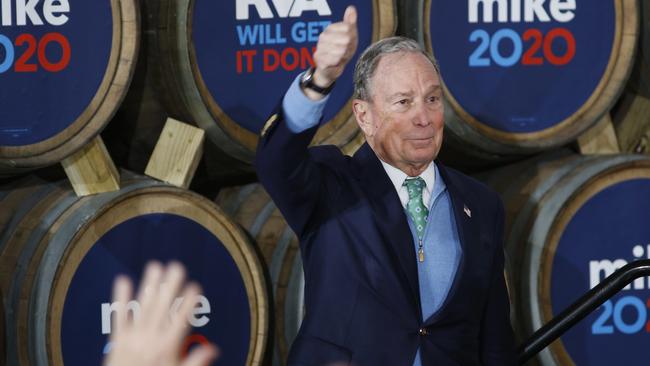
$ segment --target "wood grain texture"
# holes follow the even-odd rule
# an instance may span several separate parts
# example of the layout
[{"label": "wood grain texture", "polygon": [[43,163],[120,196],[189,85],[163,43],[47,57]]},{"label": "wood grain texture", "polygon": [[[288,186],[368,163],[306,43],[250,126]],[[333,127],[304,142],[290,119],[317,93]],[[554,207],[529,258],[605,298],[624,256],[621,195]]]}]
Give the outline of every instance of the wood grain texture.
[{"label": "wood grain texture", "polygon": [[[63,366],[63,356],[61,347],[64,304],[73,278],[81,263],[88,253],[110,230],[131,219],[152,214],[167,214],[187,218],[209,231],[225,248],[240,272],[250,307],[250,347],[248,351],[249,365],[260,365],[259,356],[263,353],[267,343],[269,306],[265,279],[260,261],[253,247],[240,228],[212,202],[194,193],[147,178],[124,173],[120,191],[81,197],[76,196],[66,180],[51,181],[32,176],[21,178],[18,185],[0,186],[0,213],[7,213],[0,216],[0,290],[5,296],[5,310],[12,309],[7,319],[7,364],[21,366],[37,364]],[[229,301],[217,298],[214,307],[219,310],[219,301]]]},{"label": "wood grain texture", "polygon": [[616,154],[621,152],[619,146],[617,137],[609,114],[606,114],[598,123],[586,131],[578,137],[577,142],[578,147],[581,154]]},{"label": "wood grain texture", "polygon": [[200,129],[173,119],[169,118],[166,123],[147,166],[145,172],[146,175],[163,181],[182,188],[188,188],[191,182],[202,155],[205,136],[204,131]]},{"label": "wood grain texture", "polygon": [[79,196],[84,196],[94,194],[114,191],[120,189],[119,183],[120,179],[119,174],[102,140],[98,135],[92,141],[79,151],[62,161],[62,165],[75,192]]}]

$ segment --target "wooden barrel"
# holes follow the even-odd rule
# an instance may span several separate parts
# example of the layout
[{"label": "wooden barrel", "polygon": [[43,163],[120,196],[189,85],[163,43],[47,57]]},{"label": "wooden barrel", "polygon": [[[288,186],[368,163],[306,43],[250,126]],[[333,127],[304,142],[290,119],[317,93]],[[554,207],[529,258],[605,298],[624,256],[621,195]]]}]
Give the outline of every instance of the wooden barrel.
[{"label": "wooden barrel", "polygon": [[[156,41],[155,24],[157,23],[152,14],[159,8],[159,2],[150,2],[142,1],[140,5],[143,16],[140,31],[142,35],[134,76],[127,93],[118,111],[103,131],[101,135],[113,160],[117,166],[134,172],[143,174],[168,117],[162,100],[158,57],[153,46]],[[208,139],[204,142],[202,156],[190,188],[194,191],[209,197],[215,197],[220,186],[246,184],[256,180],[252,166],[245,166],[236,160],[225,155]]]},{"label": "wooden barrel", "polygon": [[4,59],[0,66],[0,77],[3,87],[0,91],[0,174],[11,174],[57,163],[78,150],[99,133],[115,112],[125,94],[132,76],[139,42],[139,15],[138,0],[109,0],[80,2],[70,6],[70,0],[47,2],[21,18],[12,19],[13,14],[3,14],[3,33],[0,37],[0,56]]},{"label": "wooden barrel", "polygon": [[219,194],[216,201],[219,206],[246,230],[254,240],[264,259],[272,284],[274,308],[272,336],[273,354],[273,366],[286,365],[289,348],[296,336],[304,314],[304,301],[303,297],[304,279],[301,259],[298,246],[298,239],[289,227],[279,211],[262,186],[258,184],[251,184],[246,186],[223,189]]},{"label": "wooden barrel", "polygon": [[[175,118],[195,123],[206,131],[207,135],[222,151],[243,163],[250,163],[253,158],[259,132],[298,73],[313,64],[312,56],[318,35],[329,23],[341,21],[346,5],[355,5],[359,11],[359,49],[351,62],[356,61],[362,50],[376,40],[392,35],[395,27],[394,1],[389,0],[353,1],[345,3],[325,0],[288,2],[217,2],[205,0],[158,1],[149,0],[148,7],[155,19],[156,55],[167,112]],[[325,123],[314,139],[315,144],[336,144],[346,153],[354,152],[363,139],[351,112],[352,82],[352,68],[348,67],[332,92],[324,114]]]},{"label": "wooden barrel", "polygon": [[637,54],[630,78],[625,91],[616,107],[612,110],[612,117],[621,152],[639,153],[650,154],[650,98],[650,5],[644,1],[640,1],[641,26]]},{"label": "wooden barrel", "polygon": [[[119,272],[130,276],[135,283],[139,283],[145,263],[153,259],[165,262],[176,259],[186,266],[189,278],[202,286],[203,292],[192,317],[188,320],[193,327],[185,343],[185,351],[195,343],[213,342],[222,349],[219,364],[260,365],[265,351],[268,323],[268,300],[261,262],[244,234],[210,201],[193,193],[140,177],[125,177],[120,191],[78,198],[66,182],[49,182],[35,176],[29,176],[3,188],[0,193],[0,287],[4,293],[8,346],[6,365],[98,365],[110,347],[111,319],[117,307],[111,300],[112,281]],[[128,303],[128,309],[138,308],[139,304]]]},{"label": "wooden barrel", "polygon": [[[492,172],[487,182],[501,192],[506,206],[506,228],[507,270],[514,309],[513,320],[520,343],[616,269],[633,260],[650,257],[650,226],[648,220],[647,208],[650,203],[650,158],[630,155],[610,156],[578,156],[561,151]],[[543,365],[584,365],[641,364],[646,360],[645,349],[649,336],[646,301],[650,295],[650,282],[643,278],[613,298],[570,330],[557,341],[538,355],[537,362]]]},{"label": "wooden barrel", "polygon": [[565,4],[553,1],[541,3],[513,1],[483,1],[405,0],[400,2],[400,26],[402,32],[420,41],[437,59],[440,65],[446,102],[446,139],[442,157],[454,165],[480,166],[483,161],[526,155],[566,144],[599,121],[615,102],[625,84],[632,64],[637,36],[638,6],[637,1],[617,0],[599,0],[586,3]]}]

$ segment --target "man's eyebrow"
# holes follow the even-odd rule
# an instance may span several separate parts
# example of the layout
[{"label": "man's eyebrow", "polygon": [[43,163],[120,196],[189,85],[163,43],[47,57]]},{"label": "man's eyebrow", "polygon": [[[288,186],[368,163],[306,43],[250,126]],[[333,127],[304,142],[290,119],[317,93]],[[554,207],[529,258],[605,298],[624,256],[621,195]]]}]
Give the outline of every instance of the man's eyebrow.
[{"label": "man's eyebrow", "polygon": [[407,92],[397,92],[387,96],[386,99],[387,100],[392,100],[396,98],[403,97],[409,97],[413,96],[413,92],[411,91]]},{"label": "man's eyebrow", "polygon": [[432,86],[428,89],[428,92],[436,92],[440,90],[442,90],[442,86],[440,84],[436,84]]}]

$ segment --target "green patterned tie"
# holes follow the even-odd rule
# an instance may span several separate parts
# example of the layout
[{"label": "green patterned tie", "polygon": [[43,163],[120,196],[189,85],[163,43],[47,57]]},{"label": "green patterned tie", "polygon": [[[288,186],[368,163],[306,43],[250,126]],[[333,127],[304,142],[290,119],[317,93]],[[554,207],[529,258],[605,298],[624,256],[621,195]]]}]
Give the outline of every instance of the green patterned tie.
[{"label": "green patterned tie", "polygon": [[419,177],[414,178],[407,178],[402,185],[407,187],[409,198],[407,205],[407,211],[411,218],[416,229],[419,244],[418,253],[419,261],[424,262],[423,241],[424,231],[426,226],[427,218],[429,213],[427,207],[423,204],[422,195],[422,191],[426,185],[423,179]]}]

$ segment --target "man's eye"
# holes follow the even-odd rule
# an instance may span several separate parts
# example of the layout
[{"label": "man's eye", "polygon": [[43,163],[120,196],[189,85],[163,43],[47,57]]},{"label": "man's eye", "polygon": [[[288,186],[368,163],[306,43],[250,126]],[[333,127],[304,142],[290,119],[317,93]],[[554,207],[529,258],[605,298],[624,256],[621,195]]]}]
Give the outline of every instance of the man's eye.
[{"label": "man's eye", "polygon": [[397,103],[397,104],[404,105],[408,104],[408,100],[406,99],[401,99],[403,100],[399,100]]}]

